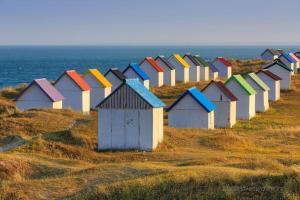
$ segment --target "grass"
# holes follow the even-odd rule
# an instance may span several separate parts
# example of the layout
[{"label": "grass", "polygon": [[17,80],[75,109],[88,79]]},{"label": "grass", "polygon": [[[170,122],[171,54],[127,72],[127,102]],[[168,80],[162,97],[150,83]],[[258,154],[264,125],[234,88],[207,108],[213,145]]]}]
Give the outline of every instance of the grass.
[{"label": "grass", "polygon": [[[300,198],[300,126],[298,120],[300,116],[300,75],[293,79],[294,89],[283,93],[280,101],[271,104],[271,109],[264,113],[260,113],[250,121],[240,121],[231,129],[202,130],[196,129],[177,129],[164,126],[165,134],[164,141],[155,152],[126,151],[118,152],[97,152],[97,116],[94,111],[88,116],[73,112],[69,110],[58,111],[52,110],[31,110],[24,112],[20,112],[16,109],[12,100],[21,90],[12,88],[2,90],[0,101],[0,143],[9,142],[12,137],[20,137],[26,140],[27,144],[7,153],[0,153],[0,199],[175,199],[286,199],[295,200]],[[185,90],[192,86],[203,88],[206,83],[188,84],[179,84],[175,87],[166,87],[151,90],[169,105]],[[263,63],[257,59],[256,61],[234,61],[236,72],[252,70]]]}]

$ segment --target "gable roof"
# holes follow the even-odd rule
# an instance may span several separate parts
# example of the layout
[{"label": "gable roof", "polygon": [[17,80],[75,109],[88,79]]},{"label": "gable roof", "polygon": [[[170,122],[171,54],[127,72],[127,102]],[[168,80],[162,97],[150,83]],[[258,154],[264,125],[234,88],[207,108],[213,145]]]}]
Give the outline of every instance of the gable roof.
[{"label": "gable roof", "polygon": [[278,55],[279,55],[281,54],[277,51],[271,48],[269,48],[265,50],[261,55],[261,56],[267,52],[270,52],[273,56]]},{"label": "gable roof", "polygon": [[85,76],[88,74],[92,75],[102,86],[106,88],[107,87],[112,87],[112,84],[96,69],[87,69],[89,70],[85,73],[84,77]]},{"label": "gable roof", "polygon": [[90,85],[74,70],[69,70],[65,71],[55,82],[54,85],[65,75],[66,75],[83,91],[87,91],[91,89]]},{"label": "gable roof", "polygon": [[250,77],[261,89],[265,91],[269,91],[270,89],[256,74],[252,72],[253,73],[248,73],[246,76]]},{"label": "gable roof", "polygon": [[291,57],[290,56],[290,55],[286,53],[285,53],[281,54],[282,55],[278,58],[284,57],[289,63],[293,63],[296,61]]},{"label": "gable roof", "polygon": [[157,56],[155,60],[156,62],[158,59],[161,60],[170,70],[174,70],[175,69],[171,63],[167,60],[165,56],[159,55],[161,56]]},{"label": "gable roof", "polygon": [[205,66],[203,67],[208,67],[208,63],[201,57],[199,55],[195,55],[194,57],[195,59],[199,64]]},{"label": "gable roof", "polygon": [[225,85],[224,83],[220,81],[215,81],[213,80],[203,88],[202,91],[205,91],[211,84],[215,84],[219,89],[220,91],[224,93],[227,97],[228,98],[232,101],[237,101],[238,99]]},{"label": "gable roof", "polygon": [[155,95],[144,86],[139,80],[140,79],[125,79],[125,81],[112,93],[96,106],[99,107],[108,99],[118,91],[118,89],[125,85],[128,85],[136,94],[147,102],[150,106],[154,108],[159,108],[167,106]]},{"label": "gable roof", "polygon": [[178,54],[174,54],[172,55],[183,67],[184,68],[189,68],[190,67],[188,63]]},{"label": "gable roof", "polygon": [[132,64],[129,64],[127,68],[123,71],[123,74],[130,68],[135,71],[136,74],[143,80],[148,80],[150,79],[146,73],[135,63],[130,63]]},{"label": "gable roof", "polygon": [[204,95],[195,87],[193,87],[189,89],[176,100],[167,110],[167,112],[168,112],[180,102],[186,95],[190,95],[196,102],[208,112],[210,112],[216,109],[215,103],[214,105],[205,95]]},{"label": "gable roof", "polygon": [[256,92],[250,84],[240,75],[234,75],[230,77],[225,83],[226,86],[230,81],[234,81],[238,83],[241,87],[248,95],[252,95],[256,94]]},{"label": "gable roof", "polygon": [[258,70],[260,71],[256,72],[256,74],[261,73],[262,73],[268,76],[275,81],[283,80],[282,79],[282,78],[276,75],[270,71],[268,70]]},{"label": "gable roof", "polygon": [[122,81],[126,79],[127,77],[120,71],[116,68],[110,68],[105,74],[104,76],[106,77],[109,72],[110,74],[110,72],[114,74],[118,79]]},{"label": "gable roof", "polygon": [[208,65],[212,72],[218,72],[217,68],[215,66],[212,62],[208,62]]},{"label": "gable roof", "polygon": [[230,62],[223,57],[218,57],[212,62],[217,61],[218,61],[224,64],[225,66],[230,67],[232,66],[231,62]]},{"label": "gable roof", "polygon": [[183,56],[183,60],[186,56],[195,66],[198,66],[199,65],[195,58],[190,54],[186,54]]},{"label": "gable roof", "polygon": [[44,78],[42,79],[36,79],[31,82],[22,92],[18,95],[17,100],[33,85],[37,85],[48,98],[53,102],[60,101],[64,100],[64,98],[62,94],[46,79]]},{"label": "gable roof", "polygon": [[148,56],[148,57],[145,58],[140,64],[140,65],[145,61],[146,61],[158,72],[164,72],[164,70],[153,58]]},{"label": "gable roof", "polygon": [[293,70],[286,66],[281,60],[277,59],[276,58],[273,62],[265,66],[264,69],[267,69],[275,65],[277,65],[287,70],[287,71],[291,71],[289,72],[293,71]]},{"label": "gable roof", "polygon": [[289,56],[293,58],[296,62],[300,62],[300,58],[298,57],[293,53],[289,53]]},{"label": "gable roof", "polygon": [[277,52],[280,54],[278,55],[283,54],[286,53],[281,49],[277,49]]}]

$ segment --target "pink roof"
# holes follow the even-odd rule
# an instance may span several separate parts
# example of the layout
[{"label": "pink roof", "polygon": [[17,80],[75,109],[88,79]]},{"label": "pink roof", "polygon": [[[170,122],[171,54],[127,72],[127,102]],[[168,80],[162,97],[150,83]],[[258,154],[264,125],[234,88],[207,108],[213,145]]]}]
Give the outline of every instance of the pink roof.
[{"label": "pink roof", "polygon": [[226,59],[223,57],[219,57],[215,59],[221,62],[228,67],[231,67],[232,66],[231,62]]},{"label": "pink roof", "polygon": [[289,53],[290,57],[291,57],[298,62],[300,62],[300,59],[293,53]]}]

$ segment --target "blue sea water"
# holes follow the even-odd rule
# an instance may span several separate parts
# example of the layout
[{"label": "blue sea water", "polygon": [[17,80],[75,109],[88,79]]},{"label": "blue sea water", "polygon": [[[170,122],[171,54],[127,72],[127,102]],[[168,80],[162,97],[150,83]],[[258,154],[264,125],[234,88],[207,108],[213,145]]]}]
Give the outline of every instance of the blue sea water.
[{"label": "blue sea water", "polygon": [[[207,60],[211,60],[217,56],[221,56],[238,59],[249,59],[258,58],[261,53],[266,47],[262,46],[0,46],[0,88],[8,86],[15,86],[21,83],[28,83],[37,78],[46,78],[50,80],[56,80],[63,71],[69,69],[74,69],[81,73],[90,68],[98,68],[103,74],[111,67],[117,67],[123,69],[131,62],[140,62],[144,57],[162,55],[168,56],[174,53],[184,54],[188,52],[194,54],[199,54]],[[273,47],[276,48],[281,48],[287,51],[299,51],[300,47],[294,46],[287,46],[283,47]]]}]

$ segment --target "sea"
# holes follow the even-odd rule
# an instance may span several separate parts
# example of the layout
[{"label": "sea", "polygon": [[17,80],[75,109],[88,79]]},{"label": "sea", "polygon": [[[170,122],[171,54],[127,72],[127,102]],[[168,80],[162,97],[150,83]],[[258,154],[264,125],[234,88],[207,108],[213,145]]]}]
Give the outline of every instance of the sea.
[{"label": "sea", "polygon": [[300,51],[300,46],[0,46],[0,88],[11,86],[13,87],[23,83],[30,83],[33,79],[42,78],[46,78],[52,81],[56,80],[64,70],[74,69],[83,74],[88,68],[97,68],[104,74],[110,67],[116,67],[121,70],[127,67],[129,63],[139,63],[147,56],[155,57],[158,55],[164,55],[167,57],[174,53],[178,53],[182,55],[188,53],[201,55],[205,60],[211,60],[218,56],[222,56],[235,59],[252,59],[259,58],[261,53],[267,48],[282,49],[291,52]]}]

